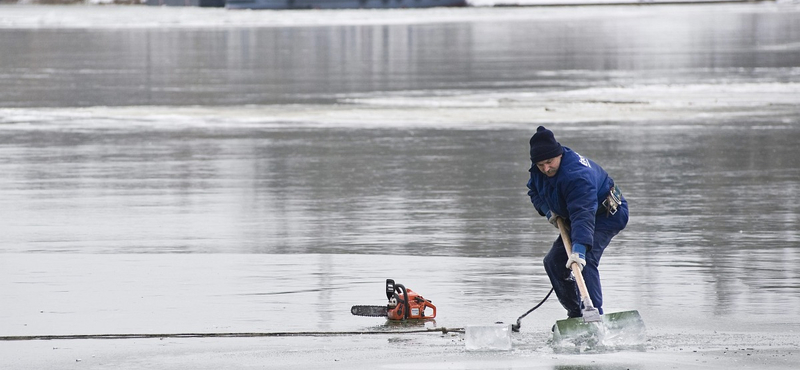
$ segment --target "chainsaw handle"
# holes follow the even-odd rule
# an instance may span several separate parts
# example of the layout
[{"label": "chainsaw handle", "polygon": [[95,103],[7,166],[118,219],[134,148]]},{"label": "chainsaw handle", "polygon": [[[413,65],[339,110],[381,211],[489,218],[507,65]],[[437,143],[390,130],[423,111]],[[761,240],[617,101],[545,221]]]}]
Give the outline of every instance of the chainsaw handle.
[{"label": "chainsaw handle", "polygon": [[410,310],[409,295],[404,285],[400,284],[394,284],[396,292],[402,293],[403,297],[402,299],[398,297],[398,304],[402,304],[404,306],[404,310],[403,319],[408,319],[410,314]]},{"label": "chainsaw handle", "polygon": [[424,303],[423,309],[423,313],[426,308],[432,308],[433,312],[432,316],[425,316],[425,318],[435,318],[436,316],[436,306],[431,303],[431,301],[426,300]]}]

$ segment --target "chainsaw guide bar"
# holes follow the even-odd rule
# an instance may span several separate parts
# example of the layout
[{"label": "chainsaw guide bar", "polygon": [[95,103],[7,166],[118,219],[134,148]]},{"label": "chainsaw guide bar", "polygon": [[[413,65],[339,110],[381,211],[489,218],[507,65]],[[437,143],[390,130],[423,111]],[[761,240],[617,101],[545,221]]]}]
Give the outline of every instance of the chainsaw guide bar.
[{"label": "chainsaw guide bar", "polygon": [[388,313],[388,307],[384,305],[384,306],[358,305],[354,305],[351,309],[351,313],[357,316],[380,317],[387,317]]}]

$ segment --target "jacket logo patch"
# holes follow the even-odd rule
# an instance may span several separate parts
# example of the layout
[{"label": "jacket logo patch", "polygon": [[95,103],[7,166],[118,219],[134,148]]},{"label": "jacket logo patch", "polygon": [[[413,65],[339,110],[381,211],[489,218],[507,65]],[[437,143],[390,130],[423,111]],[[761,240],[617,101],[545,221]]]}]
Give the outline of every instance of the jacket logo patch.
[{"label": "jacket logo patch", "polygon": [[579,162],[583,165],[587,167],[591,168],[591,166],[589,162],[586,158],[581,155],[576,153],[579,157]]}]

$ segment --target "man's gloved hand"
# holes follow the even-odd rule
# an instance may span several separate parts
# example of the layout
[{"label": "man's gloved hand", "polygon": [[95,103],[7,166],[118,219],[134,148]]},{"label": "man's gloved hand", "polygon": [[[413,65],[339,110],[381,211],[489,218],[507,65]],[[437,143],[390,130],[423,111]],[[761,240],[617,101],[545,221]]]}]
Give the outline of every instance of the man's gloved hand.
[{"label": "man's gloved hand", "polygon": [[557,221],[560,216],[551,212],[552,211],[548,211],[546,214],[546,216],[548,220],[555,228],[559,228],[558,225]]},{"label": "man's gloved hand", "polygon": [[574,263],[577,263],[582,271],[586,263],[585,258],[586,248],[583,244],[575,243],[572,247],[572,252],[568,259],[566,266],[567,269],[571,269],[571,265]]}]

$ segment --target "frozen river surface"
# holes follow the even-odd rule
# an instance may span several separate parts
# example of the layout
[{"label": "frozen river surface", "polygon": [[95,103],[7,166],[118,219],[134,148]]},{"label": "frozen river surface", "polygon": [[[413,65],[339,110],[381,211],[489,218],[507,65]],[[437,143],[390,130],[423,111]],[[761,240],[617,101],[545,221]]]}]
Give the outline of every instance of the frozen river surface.
[{"label": "frozen river surface", "polygon": [[[710,368],[795,369],[800,367],[800,195],[800,28],[800,8],[790,3],[737,5],[515,9],[437,9],[430,12],[223,12],[219,10],[133,7],[0,7],[0,280],[0,336],[257,332],[377,332],[511,322],[544,297],[550,287],[540,262],[558,232],[535,213],[526,195],[528,138],[541,123],[554,130],[560,142],[601,163],[621,186],[631,206],[631,223],[613,242],[601,263],[607,312],[639,309],[649,330],[644,350],[578,354],[557,352],[547,344],[553,322],[565,314],[554,298],[526,318],[510,352],[467,353],[460,333],[354,335],[263,338],[185,338],[106,340],[0,341],[0,368],[218,369],[223,368],[364,368],[481,369],[657,369]],[[350,316],[352,304],[384,304],[384,279],[391,277],[436,303],[438,318],[421,326],[391,326],[382,319]]]}]

